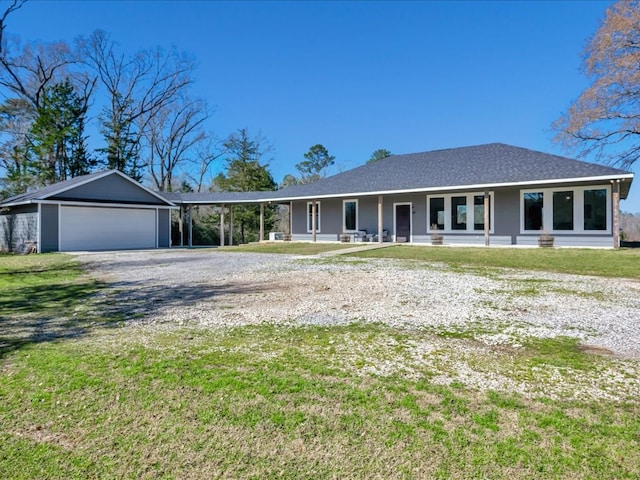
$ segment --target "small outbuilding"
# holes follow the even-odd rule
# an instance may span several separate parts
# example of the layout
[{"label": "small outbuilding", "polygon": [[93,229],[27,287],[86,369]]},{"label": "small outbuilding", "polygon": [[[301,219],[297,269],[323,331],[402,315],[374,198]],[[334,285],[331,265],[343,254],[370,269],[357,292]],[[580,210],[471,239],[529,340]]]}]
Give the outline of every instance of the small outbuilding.
[{"label": "small outbuilding", "polygon": [[0,251],[42,252],[170,248],[171,228],[171,209],[176,206],[170,201],[145,187],[119,171],[110,170],[77,177],[45,187],[37,191],[27,193],[6,199],[0,205]]}]

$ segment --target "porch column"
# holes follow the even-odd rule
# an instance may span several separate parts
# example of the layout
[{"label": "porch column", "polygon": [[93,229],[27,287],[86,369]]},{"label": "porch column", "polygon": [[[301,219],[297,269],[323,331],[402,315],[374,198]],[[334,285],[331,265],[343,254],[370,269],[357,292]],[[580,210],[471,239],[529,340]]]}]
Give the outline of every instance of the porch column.
[{"label": "porch column", "polygon": [[191,248],[192,246],[192,205],[189,205],[188,208],[188,247]]},{"label": "porch column", "polygon": [[[293,203],[291,200],[289,203],[288,218],[289,216],[289,230],[288,234],[291,236],[292,236],[292,207]],[[292,237],[290,237],[291,238],[292,240]]]},{"label": "porch column", "polygon": [[383,242],[383,196],[379,194],[378,199],[378,242],[381,243]]},{"label": "porch column", "polygon": [[230,205],[229,208],[229,245],[232,246],[233,244],[233,205]]},{"label": "porch column", "polygon": [[224,223],[225,221],[224,216],[224,212],[225,206],[223,203],[220,207],[220,235],[219,233],[220,241],[220,246],[224,246],[225,242]]},{"label": "porch column", "polygon": [[259,242],[262,242],[264,239],[264,203],[260,203],[260,225]]},{"label": "porch column", "polygon": [[317,209],[317,205],[315,200],[313,200],[312,203],[312,241],[316,243],[316,232],[317,228],[316,221]]},{"label": "porch column", "polygon": [[484,230],[485,246],[490,246],[490,198],[489,191],[485,189],[484,194]]},{"label": "porch column", "polygon": [[620,226],[619,212],[620,188],[620,180],[616,180],[612,182],[613,224],[612,226],[613,232],[613,247],[617,250],[620,246],[619,228]]}]

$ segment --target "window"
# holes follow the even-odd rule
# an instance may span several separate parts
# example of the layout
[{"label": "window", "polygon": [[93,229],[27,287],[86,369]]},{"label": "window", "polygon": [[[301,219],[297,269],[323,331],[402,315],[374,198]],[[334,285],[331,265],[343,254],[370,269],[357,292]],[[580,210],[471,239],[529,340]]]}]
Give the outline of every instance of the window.
[{"label": "window", "polygon": [[[449,233],[475,233],[484,231],[484,193],[476,192],[459,194],[443,194],[431,196],[427,195],[427,233],[432,232],[436,225],[438,231]],[[490,215],[489,230],[493,234],[493,192],[489,192],[489,211]]]},{"label": "window", "polygon": [[524,195],[524,230],[541,230],[543,227],[543,208],[544,194],[541,192],[526,192]]},{"label": "window", "polygon": [[[307,202],[307,232],[312,234],[313,229],[312,220],[313,218],[312,213],[313,209],[312,202]],[[320,232],[321,228],[320,202],[316,202],[316,232]]]},{"label": "window", "polygon": [[467,230],[467,200],[466,196],[457,196],[455,197],[451,197],[451,230]]},{"label": "window", "polygon": [[558,191],[553,193],[553,231],[566,230],[574,230],[574,198],[573,191]]},{"label": "window", "polygon": [[343,231],[345,232],[358,230],[358,217],[357,213],[358,207],[358,200],[343,200]]},{"label": "window", "polygon": [[585,186],[539,188],[521,191],[521,220],[520,230],[522,234],[529,233],[537,233],[541,230],[556,234],[569,233],[581,234],[590,233],[611,233],[612,229],[611,220],[612,203],[611,196],[611,187],[607,185],[589,185]]},{"label": "window", "polygon": [[607,198],[607,193],[606,189],[593,189],[584,191],[584,230],[606,230],[607,228],[606,210]]},{"label": "window", "polygon": [[438,230],[445,230],[445,199],[442,197],[435,197],[429,199],[430,217],[430,226],[436,225]]},{"label": "window", "polygon": [[[484,230],[484,195],[474,195],[474,230]],[[488,223],[491,224],[491,222]]]}]

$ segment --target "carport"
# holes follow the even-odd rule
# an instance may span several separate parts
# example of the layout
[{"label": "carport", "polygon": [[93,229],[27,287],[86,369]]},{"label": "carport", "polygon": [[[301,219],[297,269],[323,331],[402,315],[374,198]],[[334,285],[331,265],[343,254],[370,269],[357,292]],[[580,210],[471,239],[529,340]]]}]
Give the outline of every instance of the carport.
[{"label": "carport", "polygon": [[[196,206],[209,206],[218,207],[220,214],[220,246],[224,246],[227,238],[229,245],[233,245],[233,205],[260,205],[260,219],[259,238],[261,242],[265,238],[264,225],[264,217],[265,205],[270,205],[269,197],[273,197],[278,192],[266,191],[258,191],[256,192],[191,192],[187,193],[169,192],[163,192],[162,195],[173,204],[179,206],[179,219],[180,241],[179,246],[185,246],[185,232],[186,234],[186,246],[192,247],[192,234],[193,230],[192,217],[192,208]],[[224,232],[228,223],[228,238]],[[290,205],[290,201],[285,203]]]}]

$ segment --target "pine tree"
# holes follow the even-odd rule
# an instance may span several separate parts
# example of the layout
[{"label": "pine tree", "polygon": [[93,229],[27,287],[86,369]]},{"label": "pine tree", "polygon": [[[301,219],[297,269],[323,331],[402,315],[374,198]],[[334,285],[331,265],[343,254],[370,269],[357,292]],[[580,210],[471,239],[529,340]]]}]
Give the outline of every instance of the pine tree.
[{"label": "pine tree", "polygon": [[[218,190],[243,192],[256,191],[268,191],[277,189],[277,185],[268,169],[268,164],[261,163],[262,157],[270,148],[263,147],[259,138],[251,139],[246,129],[241,129],[238,133],[231,136],[224,145],[230,155],[227,160],[227,169],[226,174],[219,174],[214,181],[215,186]],[[257,240],[259,229],[259,205],[251,205],[249,206],[235,206],[233,212],[235,225],[238,229],[241,243]],[[265,229],[271,229],[275,223],[276,207],[268,206],[265,210]]]},{"label": "pine tree", "polygon": [[50,184],[90,172],[95,165],[95,161],[90,158],[85,145],[84,122],[87,108],[86,101],[79,96],[75,91],[72,84],[67,80],[45,89],[41,105],[36,112],[36,117],[29,134],[29,150],[32,156],[29,168],[43,185]]}]

